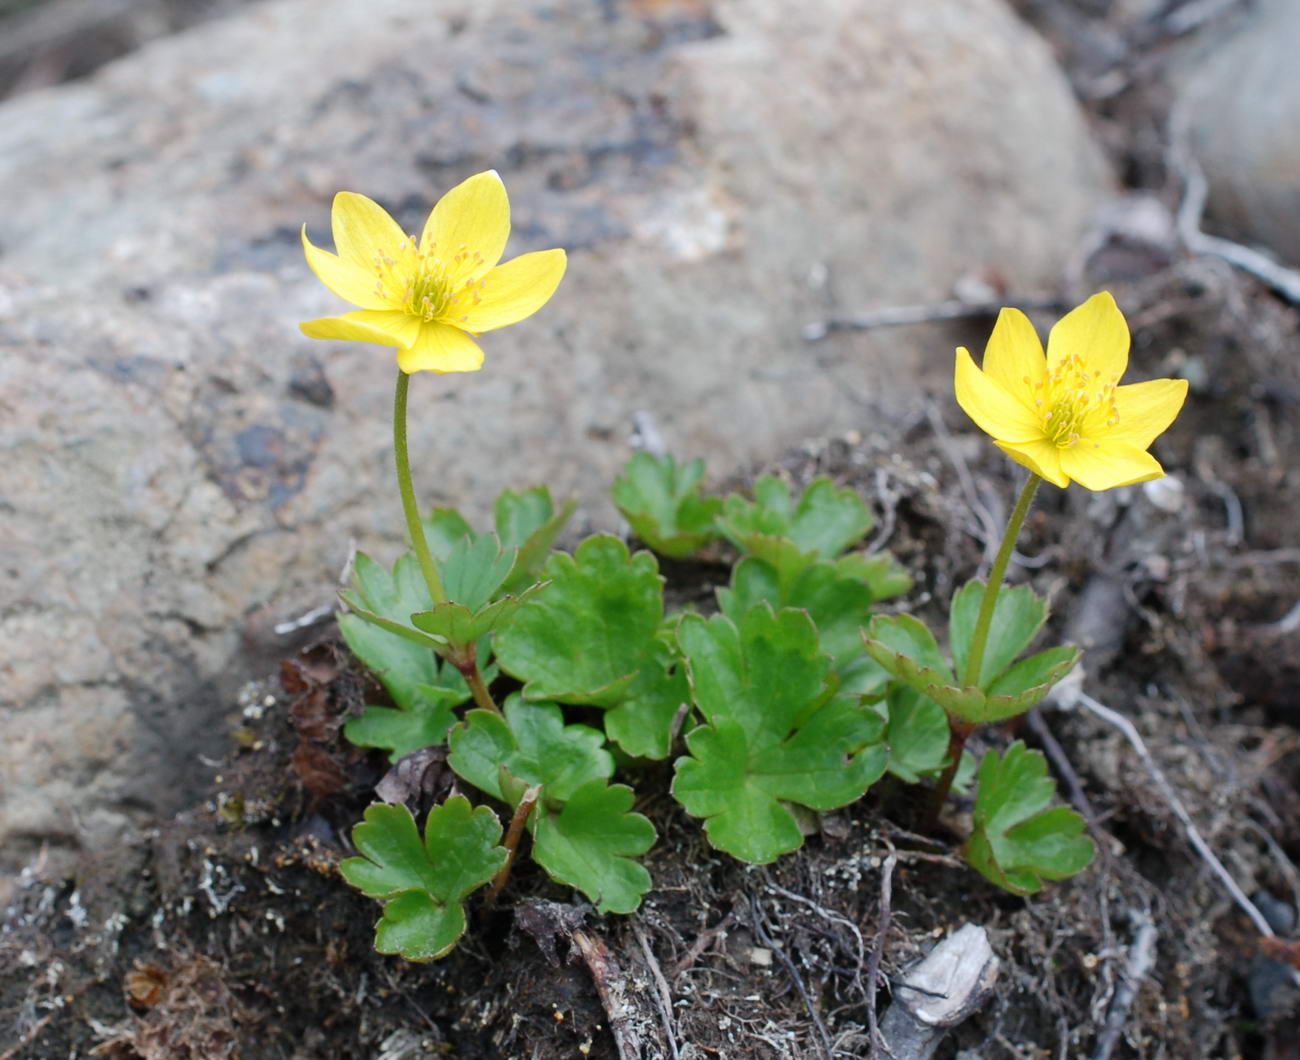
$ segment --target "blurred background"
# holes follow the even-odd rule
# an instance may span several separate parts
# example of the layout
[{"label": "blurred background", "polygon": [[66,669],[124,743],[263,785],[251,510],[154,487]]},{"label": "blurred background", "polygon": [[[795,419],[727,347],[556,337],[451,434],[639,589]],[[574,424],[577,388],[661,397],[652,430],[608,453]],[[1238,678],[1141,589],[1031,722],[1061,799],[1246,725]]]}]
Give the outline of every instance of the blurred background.
[{"label": "blurred background", "polygon": [[1214,237],[1230,237],[1258,297],[1285,311],[1268,340],[1280,349],[1294,339],[1292,262],[1300,263],[1298,6],[1283,0],[446,0],[0,0],[0,873],[108,842],[130,821],[175,809],[205,785],[237,688],[312,633],[292,620],[329,607],[339,572],[355,545],[389,560],[401,546],[388,431],[394,364],[388,351],[305,340],[296,322],[341,308],[303,264],[299,229],[329,245],[329,204],[340,188],[370,195],[413,231],[442,192],[474,172],[498,168],[513,199],[511,254],[558,245],[570,250],[570,272],[554,301],[524,326],[484,337],[488,363],[480,374],[414,379],[411,439],[421,499],[481,516],[499,489],[542,482],[581,501],[586,525],[615,526],[604,491],[634,446],[653,440],[724,475],[832,433],[902,449],[933,408],[957,427],[949,391],[954,343],[980,346],[998,304],[1042,307],[1050,318],[1105,284],[1139,317],[1131,378],[1183,373],[1205,388],[1207,363],[1140,330],[1179,312],[1191,288],[1180,263],[1209,256],[1233,276]]}]

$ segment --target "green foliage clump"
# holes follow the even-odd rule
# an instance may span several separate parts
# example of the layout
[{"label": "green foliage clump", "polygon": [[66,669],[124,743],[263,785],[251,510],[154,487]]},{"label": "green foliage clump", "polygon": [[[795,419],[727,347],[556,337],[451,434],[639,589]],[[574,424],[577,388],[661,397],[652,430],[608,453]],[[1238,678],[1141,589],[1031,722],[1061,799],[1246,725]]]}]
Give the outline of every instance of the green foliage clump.
[{"label": "green foliage clump", "polygon": [[[862,498],[822,477],[795,496],[784,480],[762,476],[750,496],[705,497],[702,465],[639,453],[614,483],[613,498],[638,537],[659,554],[679,561],[703,549],[736,552],[728,583],[717,588],[717,614],[668,613],[658,559],[608,534],[589,536],[570,553],[552,549],[574,506],[556,508],[546,488],[501,494],[492,531],[478,533],[456,510],[437,509],[421,522],[442,599],[435,601],[417,553],[402,555],[390,569],[359,555],[339,623],[346,642],[384,687],[392,704],[371,704],[343,730],[353,744],[383,749],[393,762],[418,749],[446,745],[449,769],[485,801],[475,809],[461,794],[430,810],[422,838],[407,808],[373,805],[353,833],[360,856],[342,863],[344,879],[384,905],[375,940],[380,951],[423,961],[446,954],[466,930],[465,897],[502,871],[525,833],[531,858],[554,882],[581,892],[601,912],[632,913],[654,883],[641,859],[656,841],[655,827],[634,808],[652,761],[673,758],[671,794],[716,848],[748,863],[765,864],[802,846],[807,817],[854,803],[888,772],[898,783],[951,782],[962,752],[954,733],[1024,712],[1074,665],[1078,651],[1067,646],[1021,657],[1047,620],[1047,605],[1026,588],[999,589],[975,680],[965,683],[986,588],[980,581],[966,584],[951,601],[946,654],[929,628],[911,615],[878,613],[879,604],[911,589],[911,578],[887,554],[851,551],[869,535],[874,521]],[[980,767],[974,829],[964,849],[971,866],[1000,887],[1022,895],[1078,871],[1092,858],[1073,811],[1048,808],[1055,790],[1039,757],[1016,744],[1001,757],[991,751]]]}]

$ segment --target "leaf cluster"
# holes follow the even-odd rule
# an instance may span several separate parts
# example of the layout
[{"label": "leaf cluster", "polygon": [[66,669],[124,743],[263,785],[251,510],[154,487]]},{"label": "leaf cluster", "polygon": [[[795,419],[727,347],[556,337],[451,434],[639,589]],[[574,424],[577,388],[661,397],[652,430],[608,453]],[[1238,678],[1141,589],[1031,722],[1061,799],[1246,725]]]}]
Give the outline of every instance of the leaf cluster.
[{"label": "leaf cluster", "polygon": [[[422,839],[405,807],[372,806],[353,834],[361,856],[344,863],[345,879],[385,905],[375,941],[380,950],[427,960],[447,952],[465,929],[464,898],[508,861],[495,805],[526,829],[532,858],[555,882],[583,893],[601,912],[632,912],[653,883],[641,860],[657,838],[652,823],[633,809],[648,762],[673,758],[671,796],[701,824],[711,845],[747,862],[766,863],[801,846],[810,817],[857,801],[887,772],[903,783],[919,783],[944,771],[950,746],[950,720],[993,721],[1025,710],[1074,664],[1075,649],[1053,649],[1016,661],[1046,620],[1046,606],[1027,590],[1002,590],[980,672],[969,686],[961,681],[984,588],[972,582],[954,597],[949,624],[951,664],[928,629],[911,615],[878,615],[878,604],[911,588],[910,577],[887,554],[853,551],[873,529],[872,515],[858,495],[819,478],[796,497],[783,480],[765,475],[750,496],[704,497],[702,464],[638,453],[614,483],[613,498],[642,542],[676,560],[709,546],[738,553],[714,615],[667,613],[658,560],[608,534],[589,536],[570,552],[551,551],[573,505],[557,509],[545,488],[501,495],[492,532],[477,532],[456,510],[436,509],[423,524],[448,599],[434,604],[415,555],[402,555],[390,570],[359,555],[339,625],[351,649],[374,673],[392,704],[372,704],[344,727],[353,744],[387,750],[390,760],[445,742],[450,769],[488,802],[475,808],[460,794],[430,812]],[[976,829],[966,847],[973,866],[1000,886],[1026,894],[1036,880],[1058,878],[1083,856],[1073,819],[1048,810],[1020,753],[981,766]],[[1017,801],[1013,794],[1028,775],[1037,801]],[[505,698],[500,710],[484,698],[491,687]]]}]

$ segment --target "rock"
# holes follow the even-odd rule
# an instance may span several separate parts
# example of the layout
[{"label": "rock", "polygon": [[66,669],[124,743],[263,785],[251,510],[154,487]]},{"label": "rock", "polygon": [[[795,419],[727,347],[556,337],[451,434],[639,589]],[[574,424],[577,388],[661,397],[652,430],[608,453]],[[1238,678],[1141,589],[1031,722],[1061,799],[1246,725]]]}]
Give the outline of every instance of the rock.
[{"label": "rock", "polygon": [[1229,237],[1268,247],[1292,265],[1300,265],[1300,144],[1293,133],[1300,123],[1300,71],[1294,62],[1295,43],[1300,37],[1300,7],[1291,0],[1261,0],[1232,34],[1207,48],[1203,43],[1181,63],[1177,75],[1179,108],[1188,117],[1191,147],[1209,182],[1209,228]]},{"label": "rock", "polygon": [[17,869],[41,847],[106,842],[116,821],[175,808],[208,780],[196,756],[223,742],[223,707],[246,676],[293,646],[273,625],[328,602],[351,542],[391,560],[401,531],[389,449],[392,355],[301,338],[295,322],[339,308],[303,265],[297,234],[303,221],[327,245],[329,200],[339,187],[371,194],[414,229],[441,192],[475,170],[499,168],[514,199],[514,252],[565,245],[571,271],[555,300],[527,325],[487,336],[485,372],[413,381],[411,439],[421,500],[483,514],[500,488],[542,481],[582,499],[595,522],[613,525],[605,493],[638,412],[648,412],[673,452],[709,457],[716,471],[773,454],[807,436],[888,419],[916,400],[918,376],[948,382],[952,344],[944,334],[879,331],[804,345],[800,329],[828,311],[943,297],[963,275],[990,274],[1017,291],[1053,284],[1093,206],[1109,192],[1109,177],[1047,48],[998,0],[938,0],[922,6],[875,0],[560,3],[532,8],[507,0],[429,4],[414,0],[272,0],[131,53],[87,81],[19,96],[0,106],[0,220],[1,540],[6,591],[0,630],[8,648],[0,674],[1,869]]}]

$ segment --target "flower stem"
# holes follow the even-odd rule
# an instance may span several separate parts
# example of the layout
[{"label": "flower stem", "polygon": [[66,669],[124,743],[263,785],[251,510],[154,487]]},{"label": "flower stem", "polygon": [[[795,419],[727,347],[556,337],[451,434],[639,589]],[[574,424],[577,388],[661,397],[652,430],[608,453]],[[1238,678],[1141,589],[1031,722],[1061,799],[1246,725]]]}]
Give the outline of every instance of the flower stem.
[{"label": "flower stem", "polygon": [[1041,479],[1039,475],[1031,472],[1022,489],[1016,505],[1009,520],[999,549],[990,572],[970,646],[963,681],[965,687],[978,686],[988,638],[999,592],[1017,539]]},{"label": "flower stem", "polygon": [[406,428],[409,375],[399,369],[395,391],[393,424],[394,448],[398,484],[410,538],[434,605],[446,602],[447,598],[435,563],[429,548],[419,514],[411,477]]},{"label": "flower stem", "polygon": [[[1016,542],[1041,479],[1037,474],[1031,472],[1023,487],[1006,529],[987,582],[969,649],[965,671],[961,676],[963,685],[968,688],[978,686],[988,638],[999,592]],[[966,742],[977,725],[949,715],[951,731],[948,753],[949,762],[932,793],[928,816],[929,827],[935,825],[959,769]]]}]

